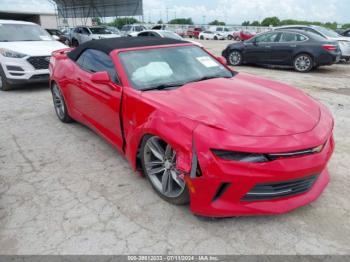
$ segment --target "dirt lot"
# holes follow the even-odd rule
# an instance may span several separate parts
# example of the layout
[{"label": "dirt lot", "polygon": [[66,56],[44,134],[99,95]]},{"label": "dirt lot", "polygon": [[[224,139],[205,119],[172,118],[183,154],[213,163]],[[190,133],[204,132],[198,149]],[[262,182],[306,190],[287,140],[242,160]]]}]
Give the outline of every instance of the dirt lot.
[{"label": "dirt lot", "polygon": [[[25,87],[19,90],[0,93],[0,254],[115,254],[119,253],[168,254],[350,254],[350,173],[350,65],[340,65],[325,67],[308,74],[302,74],[287,70],[252,67],[239,67],[235,70],[271,78],[297,86],[328,106],[334,114],[336,121],[335,135],[336,150],[329,167],[332,178],[331,183],[318,201],[285,215],[269,217],[251,217],[214,220],[202,220],[192,215],[186,207],[171,206],[160,199],[151,189],[147,181],[134,173],[120,154],[90,130],[79,124],[64,125],[55,116],[49,91],[45,86]],[[225,41],[202,42],[217,55],[227,45]]]}]

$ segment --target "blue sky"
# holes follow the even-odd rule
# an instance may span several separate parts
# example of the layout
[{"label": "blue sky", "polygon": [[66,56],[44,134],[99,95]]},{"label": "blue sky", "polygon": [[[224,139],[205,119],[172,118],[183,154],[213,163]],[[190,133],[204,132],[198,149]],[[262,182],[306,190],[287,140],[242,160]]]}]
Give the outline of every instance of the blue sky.
[{"label": "blue sky", "polygon": [[[168,13],[168,18],[171,19],[175,17],[192,17],[196,23],[209,22],[215,19],[218,19],[230,24],[239,24],[246,20],[260,20],[267,16],[277,16],[283,19],[291,18],[295,19],[325,21],[336,21],[340,23],[350,23],[350,0],[255,0],[161,0],[144,0],[144,13],[145,21],[157,21],[161,18],[166,21],[166,13]],[[49,0],[0,0],[0,10],[11,10],[15,9],[48,11],[53,10],[52,5]]]}]

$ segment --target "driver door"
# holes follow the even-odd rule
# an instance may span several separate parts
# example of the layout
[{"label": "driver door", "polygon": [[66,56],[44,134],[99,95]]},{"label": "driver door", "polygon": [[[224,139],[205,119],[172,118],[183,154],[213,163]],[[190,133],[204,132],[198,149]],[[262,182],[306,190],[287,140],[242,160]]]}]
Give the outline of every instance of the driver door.
[{"label": "driver door", "polygon": [[[114,64],[110,56],[100,51],[92,49],[86,49],[77,61],[79,67],[76,71],[78,83],[74,90],[71,90],[72,98],[75,102],[75,107],[87,122],[94,127],[111,142],[121,148],[122,146],[122,135],[120,119],[119,115],[121,102],[122,88],[119,82]],[[101,72],[106,70],[109,74],[111,79],[110,83],[96,83],[91,80],[91,76],[96,72]]]},{"label": "driver door", "polygon": [[271,54],[273,47],[273,45],[276,39],[280,34],[279,32],[273,32],[271,33],[266,33],[258,36],[248,41],[243,42],[245,46],[244,53],[245,61],[248,63],[256,63],[260,64],[269,63],[271,59]]},{"label": "driver door", "polygon": [[81,42],[79,43],[84,43],[91,40],[91,34],[89,30],[85,27],[82,27],[81,38]]}]

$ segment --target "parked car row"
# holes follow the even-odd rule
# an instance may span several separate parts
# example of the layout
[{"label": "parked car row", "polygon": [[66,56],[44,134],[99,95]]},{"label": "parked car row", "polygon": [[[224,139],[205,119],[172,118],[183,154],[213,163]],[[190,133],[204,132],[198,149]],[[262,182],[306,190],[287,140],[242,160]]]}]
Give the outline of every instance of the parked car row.
[{"label": "parked car row", "polygon": [[334,39],[328,39],[314,32],[291,28],[280,29],[258,35],[246,41],[230,44],[222,53],[230,65],[238,66],[244,64],[249,64],[272,65],[292,67],[299,72],[307,72],[320,66],[331,65],[339,61],[342,57],[342,52],[338,41]]}]

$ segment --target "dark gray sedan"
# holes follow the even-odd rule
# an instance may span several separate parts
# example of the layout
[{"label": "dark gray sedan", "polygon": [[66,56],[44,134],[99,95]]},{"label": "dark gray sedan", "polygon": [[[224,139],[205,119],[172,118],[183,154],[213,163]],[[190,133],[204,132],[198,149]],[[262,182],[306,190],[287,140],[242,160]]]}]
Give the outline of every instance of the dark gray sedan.
[{"label": "dark gray sedan", "polygon": [[230,44],[222,53],[230,65],[238,66],[244,64],[274,65],[292,67],[299,72],[307,72],[319,66],[331,65],[339,61],[341,57],[341,52],[338,43],[334,41],[330,41],[316,34],[300,30],[280,30],[260,34],[249,40],[242,42]]}]

